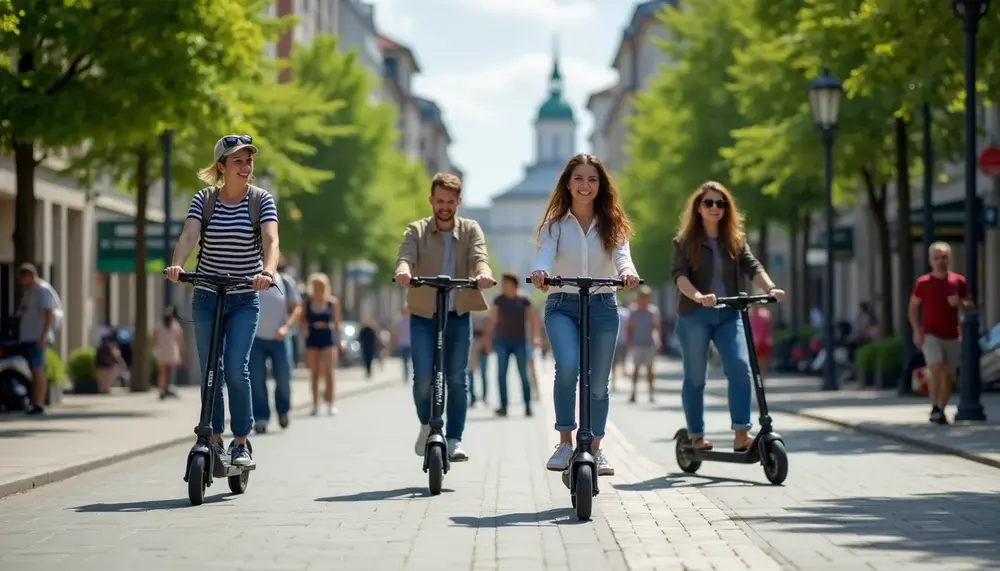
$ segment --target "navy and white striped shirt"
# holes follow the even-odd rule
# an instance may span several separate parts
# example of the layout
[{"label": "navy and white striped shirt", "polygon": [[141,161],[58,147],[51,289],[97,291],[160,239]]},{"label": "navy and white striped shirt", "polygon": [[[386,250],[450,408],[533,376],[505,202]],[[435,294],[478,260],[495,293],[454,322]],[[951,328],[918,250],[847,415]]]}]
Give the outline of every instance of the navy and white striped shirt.
[{"label": "navy and white striped shirt", "polygon": [[[196,271],[214,274],[238,276],[255,276],[264,270],[261,252],[255,241],[254,231],[249,212],[249,191],[237,205],[231,206],[217,200],[212,217],[205,229],[204,239]],[[260,223],[278,222],[276,206],[272,195],[265,191],[261,198],[260,211]],[[204,202],[209,190],[205,189],[195,194],[191,202],[187,216],[201,222]],[[230,293],[246,293],[254,290],[248,288],[230,291]]]}]

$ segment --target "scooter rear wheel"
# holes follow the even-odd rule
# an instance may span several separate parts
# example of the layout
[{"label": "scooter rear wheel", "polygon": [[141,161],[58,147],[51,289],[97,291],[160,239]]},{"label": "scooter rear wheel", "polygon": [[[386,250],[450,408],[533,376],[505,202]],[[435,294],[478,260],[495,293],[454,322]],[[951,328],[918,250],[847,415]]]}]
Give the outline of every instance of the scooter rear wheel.
[{"label": "scooter rear wheel", "polygon": [[430,446],[428,452],[428,466],[429,488],[430,494],[435,496],[441,493],[443,481],[443,454],[441,446]]},{"label": "scooter rear wheel", "polygon": [[188,470],[188,487],[189,497],[191,504],[197,506],[203,504],[204,500],[206,487],[205,476],[207,468],[207,459],[205,455],[201,454],[197,454],[191,458]]},{"label": "scooter rear wheel", "polygon": [[247,488],[250,475],[250,470],[245,470],[239,475],[233,476],[229,476],[228,479],[229,488],[233,494],[244,494]]},{"label": "scooter rear wheel", "polygon": [[591,465],[582,465],[577,468],[574,493],[575,505],[574,505],[579,520],[584,521],[591,519],[592,512],[594,476]]},{"label": "scooter rear wheel", "polygon": [[685,435],[677,438],[675,442],[675,455],[678,466],[685,473],[693,474],[697,472],[703,462],[694,458],[693,452],[690,448],[691,444],[690,439]]}]

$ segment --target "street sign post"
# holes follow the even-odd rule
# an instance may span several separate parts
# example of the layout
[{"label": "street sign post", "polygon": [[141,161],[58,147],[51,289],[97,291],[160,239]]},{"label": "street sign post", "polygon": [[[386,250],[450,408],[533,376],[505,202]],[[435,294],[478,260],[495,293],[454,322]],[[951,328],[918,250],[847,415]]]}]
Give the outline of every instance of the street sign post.
[{"label": "street sign post", "polygon": [[[97,272],[102,273],[135,273],[135,259],[136,231],[134,221],[125,219],[124,221],[98,221],[97,226]],[[164,267],[164,230],[164,224],[155,222],[147,222],[147,246],[146,269],[151,272],[160,272]],[[171,236],[179,236],[183,227],[184,221],[171,222]]]}]

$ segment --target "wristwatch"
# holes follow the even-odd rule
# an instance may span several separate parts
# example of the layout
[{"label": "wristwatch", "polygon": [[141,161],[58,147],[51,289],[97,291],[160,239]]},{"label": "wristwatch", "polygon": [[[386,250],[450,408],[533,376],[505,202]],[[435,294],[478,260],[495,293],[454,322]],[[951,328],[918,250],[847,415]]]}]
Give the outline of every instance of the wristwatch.
[{"label": "wristwatch", "polygon": [[778,289],[776,285],[772,283],[768,285],[767,291],[766,293],[770,294],[773,290]]},{"label": "wristwatch", "polygon": [[274,278],[273,273],[272,275],[269,271],[263,270],[265,271],[260,272],[260,274],[266,276],[271,279],[273,280]]}]

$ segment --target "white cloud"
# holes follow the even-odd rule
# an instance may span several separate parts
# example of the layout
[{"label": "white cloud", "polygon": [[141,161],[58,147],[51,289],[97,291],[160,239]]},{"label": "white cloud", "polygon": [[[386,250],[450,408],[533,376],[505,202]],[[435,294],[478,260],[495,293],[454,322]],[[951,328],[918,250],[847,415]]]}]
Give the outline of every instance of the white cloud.
[{"label": "white cloud", "polygon": [[403,7],[403,0],[374,0],[376,25],[379,30],[394,38],[405,37],[412,33],[415,29],[415,19],[412,13],[407,12]]},{"label": "white cloud", "polygon": [[549,25],[556,25],[577,24],[595,19],[598,13],[597,5],[595,0],[453,0],[453,4],[464,9],[470,9],[484,13],[521,19]]},{"label": "white cloud", "polygon": [[[552,64],[551,55],[543,53],[527,53],[508,60],[462,72],[447,72],[418,77],[417,91],[438,102],[450,122],[465,121],[488,123],[498,120],[505,122],[512,109],[524,110],[525,106],[532,108],[541,102],[546,95],[547,83]],[[616,73],[602,62],[563,57],[560,63],[564,85],[564,93],[573,105],[577,115],[586,112],[582,107],[588,95],[614,81]]]}]

